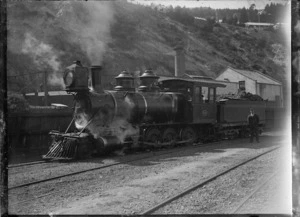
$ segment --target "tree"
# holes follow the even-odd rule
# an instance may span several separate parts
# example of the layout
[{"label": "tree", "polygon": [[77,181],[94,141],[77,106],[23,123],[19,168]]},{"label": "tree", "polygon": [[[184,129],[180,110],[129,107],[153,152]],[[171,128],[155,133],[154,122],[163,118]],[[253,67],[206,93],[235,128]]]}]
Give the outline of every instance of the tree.
[{"label": "tree", "polygon": [[233,25],[237,25],[238,23],[238,17],[236,13],[234,13],[232,19],[232,23]]},{"label": "tree", "polygon": [[255,4],[251,4],[251,6],[249,8],[249,15],[248,19],[250,22],[254,22],[256,19],[256,13],[257,15],[256,9],[255,11],[256,5]]},{"label": "tree", "polygon": [[225,15],[222,20],[223,23],[227,23],[227,19]]},{"label": "tree", "polygon": [[213,30],[214,25],[216,22],[215,17],[211,16],[213,17],[210,17],[206,18],[207,22],[207,24],[205,28],[207,31],[212,32]]}]

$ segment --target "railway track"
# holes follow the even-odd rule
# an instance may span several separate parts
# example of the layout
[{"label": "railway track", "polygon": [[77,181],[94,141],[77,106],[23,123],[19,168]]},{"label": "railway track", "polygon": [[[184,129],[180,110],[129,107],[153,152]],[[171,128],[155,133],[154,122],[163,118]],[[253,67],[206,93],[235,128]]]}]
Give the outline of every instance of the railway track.
[{"label": "railway track", "polygon": [[[118,165],[124,164],[151,158],[154,157],[170,154],[182,151],[182,149],[181,148],[177,148],[170,151],[169,151],[145,157],[146,156],[139,157],[131,160],[127,160],[115,163],[113,163],[92,168],[75,172],[57,176],[45,179],[34,181],[18,185],[13,186],[8,188],[9,191],[16,189],[30,186],[58,179],[62,178],[76,175],[84,173],[111,167]],[[210,143],[192,146],[189,147],[191,148],[200,148],[207,147],[213,144],[221,143],[223,141],[218,141],[216,142]]]},{"label": "railway track", "polygon": [[261,181],[257,187],[251,191],[251,193],[246,196],[248,197],[246,197],[235,207],[231,213],[232,214],[237,214],[241,209],[253,196],[256,192],[257,192],[275,177],[278,173],[279,172],[276,172],[272,174],[268,177]]},{"label": "railway track", "polygon": [[[48,159],[50,160],[35,161],[26,163],[14,164],[8,165],[8,169],[18,168],[21,167],[25,167],[33,165],[38,165],[36,164],[42,165],[40,164],[45,164],[53,162],[63,162],[61,161],[68,162],[75,162],[73,161],[79,162],[86,161],[84,160],[69,160],[53,159]],[[221,141],[218,141],[214,142],[206,143],[205,145],[201,144],[204,148],[204,146],[218,142],[222,142]]]},{"label": "railway track", "polygon": [[[150,208],[142,213],[140,214],[143,215],[147,215],[152,214],[163,207],[167,206],[167,205],[176,200],[198,189],[211,182],[228,173],[252,161],[260,157],[276,150],[280,148],[281,147],[275,147],[256,156],[246,160],[233,166],[230,168],[221,172],[216,175],[196,184],[169,198],[161,202]],[[233,213],[236,213],[251,197],[253,195],[269,181],[272,179],[275,174],[271,175],[273,176],[268,177],[268,179],[262,183],[246,198],[237,206]]]},{"label": "railway track", "polygon": [[8,169],[21,167],[25,166],[29,166],[39,164],[45,164],[50,162],[59,161],[57,160],[49,160],[45,161],[35,161],[26,163],[16,164],[8,165]]}]

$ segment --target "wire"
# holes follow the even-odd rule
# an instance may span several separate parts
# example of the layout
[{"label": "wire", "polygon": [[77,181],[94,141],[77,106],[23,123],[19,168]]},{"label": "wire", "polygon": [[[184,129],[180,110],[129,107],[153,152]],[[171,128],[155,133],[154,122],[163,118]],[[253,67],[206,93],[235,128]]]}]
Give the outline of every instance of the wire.
[{"label": "wire", "polygon": [[10,75],[6,77],[18,77],[30,75],[37,74],[41,74],[46,72],[36,72],[38,73],[33,73],[18,75]]}]

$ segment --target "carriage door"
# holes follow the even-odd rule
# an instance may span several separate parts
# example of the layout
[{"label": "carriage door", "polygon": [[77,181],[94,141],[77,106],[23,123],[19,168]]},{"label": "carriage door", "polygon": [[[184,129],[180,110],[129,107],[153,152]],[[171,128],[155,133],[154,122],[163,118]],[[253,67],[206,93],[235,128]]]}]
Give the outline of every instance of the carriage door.
[{"label": "carriage door", "polygon": [[195,106],[193,114],[194,114],[194,122],[201,123],[211,123],[216,121],[216,88],[202,86],[200,89],[200,94],[199,94],[202,99],[199,100],[200,104],[196,104],[197,101],[195,99]]},{"label": "carriage door", "polygon": [[201,117],[200,113],[201,109],[201,105],[203,104],[203,98],[201,94],[202,90],[201,86],[194,86],[194,90],[193,103],[193,122],[195,123],[199,123],[201,121]]}]

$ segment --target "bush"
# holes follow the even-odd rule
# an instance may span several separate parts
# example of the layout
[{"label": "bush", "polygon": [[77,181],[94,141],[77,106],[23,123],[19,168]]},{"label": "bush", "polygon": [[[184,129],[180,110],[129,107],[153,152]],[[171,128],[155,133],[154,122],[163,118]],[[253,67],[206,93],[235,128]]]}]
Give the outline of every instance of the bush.
[{"label": "bush", "polygon": [[15,111],[25,111],[29,110],[29,104],[25,98],[20,94],[13,92],[8,92],[7,102],[8,112]]},{"label": "bush", "polygon": [[267,39],[265,38],[260,38],[258,41],[258,46],[262,49],[264,49],[266,47],[267,43]]}]

